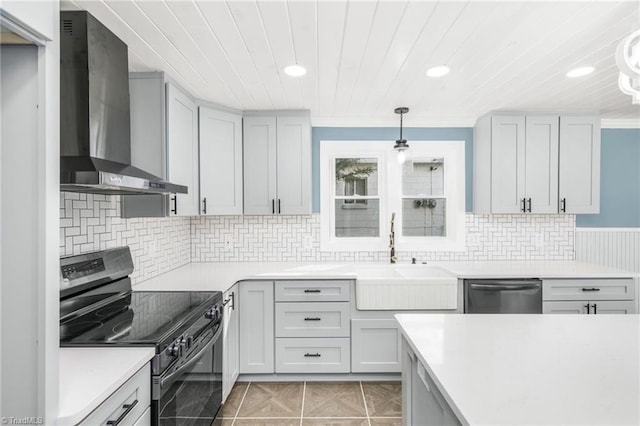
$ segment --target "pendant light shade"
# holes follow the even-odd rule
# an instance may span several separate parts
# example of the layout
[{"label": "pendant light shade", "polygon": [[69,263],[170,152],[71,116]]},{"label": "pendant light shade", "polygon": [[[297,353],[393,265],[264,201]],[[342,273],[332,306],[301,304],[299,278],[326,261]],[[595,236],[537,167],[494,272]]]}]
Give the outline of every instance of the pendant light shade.
[{"label": "pendant light shade", "polygon": [[403,115],[409,111],[409,107],[399,107],[394,110],[395,114],[400,114],[400,138],[396,142],[394,148],[397,152],[402,152],[410,148],[406,140],[402,138],[403,124]]}]

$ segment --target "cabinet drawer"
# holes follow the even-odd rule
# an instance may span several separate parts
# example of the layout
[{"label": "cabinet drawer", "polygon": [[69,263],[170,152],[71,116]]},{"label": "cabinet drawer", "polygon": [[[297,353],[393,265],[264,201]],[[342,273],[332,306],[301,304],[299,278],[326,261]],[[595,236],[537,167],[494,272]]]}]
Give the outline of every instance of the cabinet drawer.
[{"label": "cabinet drawer", "polygon": [[80,423],[82,425],[106,425],[108,421],[115,421],[122,416],[124,416],[119,424],[123,426],[126,425],[133,425],[145,412],[150,405],[151,375],[150,366],[148,363],[136,373],[97,408]]},{"label": "cabinet drawer", "polygon": [[350,304],[347,302],[339,303],[276,303],[276,337],[349,337]]},{"label": "cabinet drawer", "polygon": [[278,338],[276,341],[276,373],[348,373],[350,369],[350,361],[349,338]]},{"label": "cabinet drawer", "polygon": [[275,281],[275,301],[282,301],[290,302],[301,301],[350,301],[350,281],[346,280],[332,280],[328,281],[312,280],[302,280],[300,281],[293,280],[289,281]]},{"label": "cabinet drawer", "polygon": [[634,300],[635,290],[633,279],[552,279],[543,281],[543,300]]}]

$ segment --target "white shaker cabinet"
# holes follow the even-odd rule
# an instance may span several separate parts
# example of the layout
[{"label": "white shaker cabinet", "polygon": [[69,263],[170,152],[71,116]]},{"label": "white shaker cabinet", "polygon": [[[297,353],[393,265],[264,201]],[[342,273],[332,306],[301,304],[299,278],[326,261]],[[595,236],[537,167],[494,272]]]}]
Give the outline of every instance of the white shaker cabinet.
[{"label": "white shaker cabinet", "polygon": [[474,212],[482,214],[544,213],[597,213],[599,209],[600,129],[599,117],[517,112],[499,112],[480,117],[474,129]]},{"label": "white shaker cabinet", "polygon": [[474,134],[474,172],[476,179],[474,183],[474,210],[478,213],[557,213],[558,169],[558,116],[491,115],[481,118]]},{"label": "white shaker cabinet", "polygon": [[223,402],[227,398],[233,387],[239,375],[239,317],[237,308],[238,290],[239,284],[235,284],[232,288],[228,290],[223,294],[224,306],[223,337],[223,375],[222,379],[223,383]]},{"label": "white shaker cabinet", "polygon": [[188,194],[172,194],[172,204],[170,208],[170,216],[193,216],[199,214],[198,169],[198,160],[197,109],[194,100],[174,86],[168,82],[166,86],[167,118],[167,145],[168,173],[167,177],[170,182],[188,186]]},{"label": "white shaker cabinet", "polygon": [[389,319],[351,319],[351,372],[356,373],[397,373],[401,371],[401,336],[397,321],[392,318]]},{"label": "white shaker cabinet", "polygon": [[240,354],[239,358],[240,362],[239,370],[240,374],[258,374],[265,373],[270,374],[274,373],[274,286],[272,281],[244,281],[239,284],[239,302],[240,306],[239,315]]},{"label": "white shaker cabinet", "polygon": [[560,212],[567,213],[599,213],[600,203],[600,152],[601,142],[600,119],[594,116],[560,116],[560,128],[559,191]]},{"label": "white shaker cabinet", "polygon": [[245,113],[243,126],[244,132],[244,213],[248,215],[303,214],[311,214],[311,128],[308,112],[271,112],[267,115],[263,113]]},{"label": "white shaker cabinet", "polygon": [[199,107],[199,157],[200,179],[200,214],[205,215],[239,215],[243,214],[242,127],[242,114],[203,107]]},{"label": "white shaker cabinet", "polygon": [[180,215],[198,215],[198,166],[197,109],[192,99],[166,80],[164,73],[158,72],[129,73],[131,121],[131,157],[132,165],[173,183],[188,186],[188,194],[170,195],[157,194],[151,195],[122,195],[122,217],[162,217]]}]

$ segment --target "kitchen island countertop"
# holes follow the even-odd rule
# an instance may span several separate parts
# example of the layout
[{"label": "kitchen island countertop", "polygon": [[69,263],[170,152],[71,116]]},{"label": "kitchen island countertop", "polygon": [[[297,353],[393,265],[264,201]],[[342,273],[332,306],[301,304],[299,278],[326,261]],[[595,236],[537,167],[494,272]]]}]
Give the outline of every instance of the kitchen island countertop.
[{"label": "kitchen island countertop", "polygon": [[398,314],[397,318],[403,335],[462,424],[478,425],[557,424],[640,424],[640,317],[636,315],[478,315]]}]

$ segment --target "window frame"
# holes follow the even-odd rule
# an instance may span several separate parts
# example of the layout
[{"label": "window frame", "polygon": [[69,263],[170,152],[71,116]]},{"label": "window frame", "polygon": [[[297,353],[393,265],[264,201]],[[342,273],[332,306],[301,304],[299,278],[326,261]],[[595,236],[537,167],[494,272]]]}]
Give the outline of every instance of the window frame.
[{"label": "window frame", "polygon": [[[402,200],[409,197],[402,197],[402,165],[397,160],[392,141],[348,141],[320,140],[320,180],[321,214],[320,247],[321,251],[388,251],[391,212],[396,212],[395,237],[397,251],[465,251],[465,142],[461,140],[451,141],[410,141],[410,150],[406,152],[407,159],[442,158],[444,165],[444,192],[442,196],[430,198],[442,198],[446,199],[445,224],[445,236],[402,236]],[[342,198],[335,194],[335,158],[378,158],[378,195],[374,197],[362,197],[362,199],[374,198],[379,199],[379,237],[335,237],[335,200]]]}]

